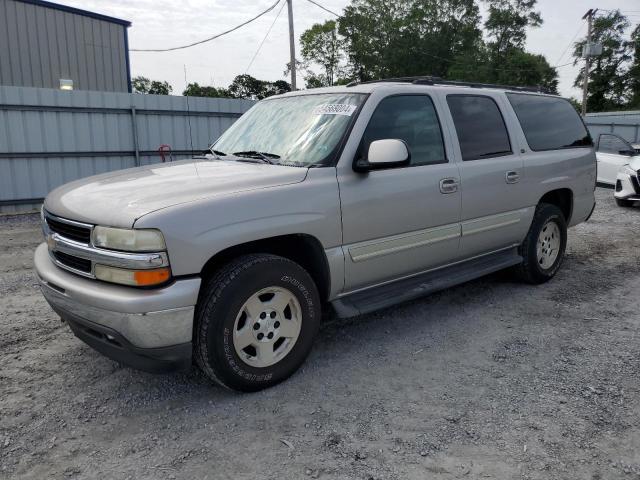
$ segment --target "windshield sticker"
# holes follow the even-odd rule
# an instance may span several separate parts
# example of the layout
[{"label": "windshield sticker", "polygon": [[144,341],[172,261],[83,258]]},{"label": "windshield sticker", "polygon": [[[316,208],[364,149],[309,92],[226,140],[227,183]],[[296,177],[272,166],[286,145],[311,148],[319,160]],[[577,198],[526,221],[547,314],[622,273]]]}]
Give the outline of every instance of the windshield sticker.
[{"label": "windshield sticker", "polygon": [[355,111],[357,109],[357,105],[341,104],[324,104],[316,107],[313,113],[316,115],[342,115],[351,116]]}]

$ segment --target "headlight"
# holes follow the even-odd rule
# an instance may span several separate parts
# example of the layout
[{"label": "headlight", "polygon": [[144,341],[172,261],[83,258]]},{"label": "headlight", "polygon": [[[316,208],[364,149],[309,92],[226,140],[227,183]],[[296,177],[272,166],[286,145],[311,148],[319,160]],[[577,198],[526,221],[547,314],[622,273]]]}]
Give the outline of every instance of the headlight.
[{"label": "headlight", "polygon": [[620,169],[620,173],[626,174],[630,176],[636,176],[636,171],[631,168],[630,165],[625,165]]},{"label": "headlight", "polygon": [[94,273],[96,278],[103,281],[125,285],[136,286],[140,287],[145,286],[152,286],[164,283],[171,278],[171,272],[168,267],[149,270],[130,270],[96,264],[94,269]]},{"label": "headlight", "polygon": [[92,238],[94,246],[107,249],[124,251],[129,252],[151,252],[166,250],[165,242],[161,231],[150,229],[123,229],[97,226],[93,229]]}]

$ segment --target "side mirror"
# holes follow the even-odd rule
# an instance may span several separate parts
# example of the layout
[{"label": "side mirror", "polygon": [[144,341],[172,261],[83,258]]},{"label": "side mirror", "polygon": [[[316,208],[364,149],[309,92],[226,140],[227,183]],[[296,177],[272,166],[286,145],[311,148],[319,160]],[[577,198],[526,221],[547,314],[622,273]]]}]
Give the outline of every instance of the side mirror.
[{"label": "side mirror", "polygon": [[636,154],[635,150],[631,149],[627,149],[623,150],[620,150],[619,153],[621,155],[628,156],[632,156],[636,155]]},{"label": "side mirror", "polygon": [[405,142],[398,139],[383,139],[374,141],[370,144],[366,159],[360,159],[354,165],[354,170],[361,172],[365,172],[373,170],[402,167],[408,165],[410,161],[410,152]]}]

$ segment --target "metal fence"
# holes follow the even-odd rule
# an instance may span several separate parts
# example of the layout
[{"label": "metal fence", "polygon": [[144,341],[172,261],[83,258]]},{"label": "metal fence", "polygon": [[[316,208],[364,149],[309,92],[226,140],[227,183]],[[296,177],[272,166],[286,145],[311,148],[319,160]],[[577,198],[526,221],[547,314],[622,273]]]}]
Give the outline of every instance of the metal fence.
[{"label": "metal fence", "polygon": [[594,140],[602,133],[615,133],[630,142],[640,142],[640,111],[631,111],[627,112],[607,112],[587,114],[585,121]]},{"label": "metal fence", "polygon": [[158,150],[163,144],[171,147],[173,160],[188,158],[195,153],[200,153],[255,102],[246,100],[146,95],[104,92],[74,91],[69,92],[50,89],[0,86],[0,213],[9,213],[35,209],[50,190],[69,181],[95,174],[162,161]]}]

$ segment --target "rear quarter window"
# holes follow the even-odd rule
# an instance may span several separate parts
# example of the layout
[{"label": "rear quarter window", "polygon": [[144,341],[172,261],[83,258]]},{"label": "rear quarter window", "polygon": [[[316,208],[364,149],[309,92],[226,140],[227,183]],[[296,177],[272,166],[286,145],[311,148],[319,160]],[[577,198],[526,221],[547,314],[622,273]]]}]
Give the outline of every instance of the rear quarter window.
[{"label": "rear quarter window", "polygon": [[565,99],[535,95],[506,93],[507,97],[513,108],[520,123],[530,148],[535,151],[540,151],[580,147],[592,147],[593,143],[588,131],[574,107]]}]

